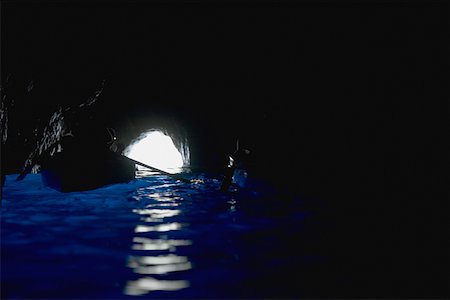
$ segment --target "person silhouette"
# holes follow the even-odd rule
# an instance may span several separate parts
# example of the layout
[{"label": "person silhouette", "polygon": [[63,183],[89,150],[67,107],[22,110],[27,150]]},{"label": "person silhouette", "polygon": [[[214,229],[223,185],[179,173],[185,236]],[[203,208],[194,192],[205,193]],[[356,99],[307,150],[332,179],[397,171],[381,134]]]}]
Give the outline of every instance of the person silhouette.
[{"label": "person silhouette", "polygon": [[224,192],[227,191],[233,182],[233,176],[235,175],[235,171],[240,168],[244,166],[248,156],[250,154],[250,150],[246,149],[240,149],[239,144],[239,140],[237,140],[236,147],[236,151],[230,156],[229,157],[229,161],[225,174],[224,178],[222,181],[220,190]]}]

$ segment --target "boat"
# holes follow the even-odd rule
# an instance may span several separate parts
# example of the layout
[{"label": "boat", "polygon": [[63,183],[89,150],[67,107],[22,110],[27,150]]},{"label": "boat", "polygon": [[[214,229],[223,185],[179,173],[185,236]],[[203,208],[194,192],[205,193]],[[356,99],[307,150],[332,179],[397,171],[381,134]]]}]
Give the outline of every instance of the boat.
[{"label": "boat", "polygon": [[40,171],[43,185],[62,192],[70,192],[90,190],[113,184],[122,183],[127,183],[135,179],[135,172],[136,170],[135,163],[126,157],[111,151],[104,151],[95,153],[85,153],[83,154],[75,152],[64,151],[56,153],[49,158],[42,162]]},{"label": "boat", "polygon": [[94,107],[102,91],[103,86],[95,95],[85,102],[77,106],[61,107],[55,111],[44,128],[35,148],[29,155],[19,175],[16,180],[21,181],[31,172],[40,172],[43,185],[62,192],[69,192],[90,190],[117,183],[127,183],[135,179],[136,163],[121,154],[123,146],[116,138],[115,129],[105,126],[103,116],[96,115]]}]

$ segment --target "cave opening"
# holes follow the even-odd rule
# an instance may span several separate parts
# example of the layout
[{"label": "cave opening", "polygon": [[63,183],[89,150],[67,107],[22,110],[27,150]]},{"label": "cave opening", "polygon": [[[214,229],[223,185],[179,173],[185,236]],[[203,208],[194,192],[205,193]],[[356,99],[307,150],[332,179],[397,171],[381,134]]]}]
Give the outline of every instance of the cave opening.
[{"label": "cave opening", "polygon": [[[190,162],[189,147],[186,141],[182,141],[159,129],[151,129],[142,133],[127,146],[124,151],[124,155],[133,159],[144,163],[151,166],[173,174],[182,172],[184,169],[189,167]],[[144,168],[139,166],[138,166],[138,170]]]}]

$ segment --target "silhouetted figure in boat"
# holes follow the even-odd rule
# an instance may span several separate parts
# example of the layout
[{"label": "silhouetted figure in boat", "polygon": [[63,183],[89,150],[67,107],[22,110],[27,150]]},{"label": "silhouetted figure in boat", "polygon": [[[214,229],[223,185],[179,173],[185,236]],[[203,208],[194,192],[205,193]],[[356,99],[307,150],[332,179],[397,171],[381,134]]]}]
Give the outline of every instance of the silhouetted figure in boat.
[{"label": "silhouetted figure in boat", "polygon": [[84,161],[88,160],[93,161],[101,161],[105,159],[112,158],[120,156],[124,148],[123,144],[119,143],[117,140],[114,129],[107,127],[100,127],[86,131],[76,131],[76,135],[63,137],[60,142],[61,148],[62,148],[60,152],[64,155],[71,157],[72,160],[77,160]]},{"label": "silhouetted figure in boat", "polygon": [[125,149],[125,148],[124,144],[118,141],[116,135],[115,130],[112,128],[106,128],[107,132],[108,132],[110,137],[108,141],[107,142],[108,149],[113,152],[121,155]]},{"label": "silhouetted figure in boat", "polygon": [[[227,191],[233,182],[233,179],[237,172],[242,173],[246,173],[240,168],[243,168],[247,162],[250,151],[246,149],[239,149],[239,141],[237,141],[237,148],[235,152],[229,157],[229,163],[227,167],[225,175],[221,185],[221,191]],[[247,174],[241,174],[245,176]]]},{"label": "silhouetted figure in boat", "polygon": [[[135,178],[135,163],[110,148],[114,147],[118,151],[120,146],[116,146],[116,137],[113,129],[102,127],[91,131],[91,135],[85,135],[89,132],[82,132],[84,134],[76,136],[66,136],[59,141],[62,149],[53,155],[46,155],[44,159],[40,161],[41,169],[41,174],[44,185],[63,192],[78,191],[93,189],[111,184],[129,182]],[[79,135],[82,131],[78,131]]]}]

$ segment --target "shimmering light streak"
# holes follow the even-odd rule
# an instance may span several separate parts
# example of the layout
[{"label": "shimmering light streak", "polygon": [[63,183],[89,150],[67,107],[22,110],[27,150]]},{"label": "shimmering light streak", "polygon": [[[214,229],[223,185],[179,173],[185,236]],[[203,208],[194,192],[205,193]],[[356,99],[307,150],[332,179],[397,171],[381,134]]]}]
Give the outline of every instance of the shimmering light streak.
[{"label": "shimmering light streak", "polygon": [[132,211],[140,215],[148,215],[149,217],[158,219],[162,218],[171,217],[175,216],[181,213],[181,211],[176,209],[136,209]]},{"label": "shimmering light streak", "polygon": [[159,250],[169,250],[179,246],[185,246],[192,245],[192,242],[189,240],[174,240],[156,239],[152,239],[140,237],[135,237],[133,240],[134,243],[132,247],[133,250],[142,250],[146,251]]},{"label": "shimmering light streak", "polygon": [[128,281],[123,294],[134,296],[144,295],[152,291],[159,291],[157,290],[166,291],[174,291],[189,287],[189,282],[184,280],[159,280],[152,277],[146,277],[133,281]]},{"label": "shimmering light streak", "polygon": [[172,223],[160,224],[152,226],[144,225],[137,225],[135,229],[136,234],[137,233],[152,232],[164,232],[168,231],[177,230],[181,228],[183,226],[179,223],[175,222]]},{"label": "shimmering light streak", "polygon": [[185,263],[173,264],[163,265],[149,266],[145,266],[134,268],[134,272],[138,274],[145,275],[157,275],[166,274],[170,272],[183,271],[188,270],[192,268],[192,264],[189,262]]},{"label": "shimmering light streak", "polygon": [[171,202],[173,203],[168,202],[166,203],[158,203],[150,204],[146,206],[147,208],[152,207],[173,207],[181,205],[178,203]]},{"label": "shimmering light streak", "polygon": [[171,201],[182,200],[182,198],[180,197],[175,196],[171,193],[153,193],[149,195],[149,197],[157,201],[162,202]]},{"label": "shimmering light streak", "polygon": [[140,265],[151,265],[172,264],[176,264],[188,262],[188,258],[185,256],[181,256],[170,254],[169,255],[151,256],[133,256],[129,257],[129,266],[132,267],[137,267]]}]

